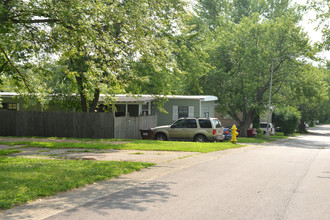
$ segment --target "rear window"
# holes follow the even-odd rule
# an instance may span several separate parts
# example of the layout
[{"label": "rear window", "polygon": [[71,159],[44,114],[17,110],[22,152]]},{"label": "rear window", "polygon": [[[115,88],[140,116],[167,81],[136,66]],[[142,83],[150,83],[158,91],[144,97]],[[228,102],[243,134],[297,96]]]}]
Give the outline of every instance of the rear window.
[{"label": "rear window", "polygon": [[267,124],[260,124],[261,129],[262,128],[266,128],[267,126]]},{"label": "rear window", "polygon": [[204,119],[199,119],[199,123],[201,128],[212,128],[212,126],[210,120]]},{"label": "rear window", "polygon": [[216,119],[213,120],[213,121],[216,128],[221,128],[222,127],[220,121]]}]

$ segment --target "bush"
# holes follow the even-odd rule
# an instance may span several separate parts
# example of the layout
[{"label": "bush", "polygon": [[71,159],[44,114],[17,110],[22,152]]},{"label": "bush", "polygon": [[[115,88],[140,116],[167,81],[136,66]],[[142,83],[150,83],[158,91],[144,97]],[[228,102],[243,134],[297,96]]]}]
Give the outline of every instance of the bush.
[{"label": "bush", "polygon": [[291,106],[289,106],[285,107],[277,108],[273,113],[273,121],[276,126],[281,127],[281,128],[284,133],[284,135],[289,135],[294,133],[297,127],[300,120],[301,116],[300,112],[295,108]]}]

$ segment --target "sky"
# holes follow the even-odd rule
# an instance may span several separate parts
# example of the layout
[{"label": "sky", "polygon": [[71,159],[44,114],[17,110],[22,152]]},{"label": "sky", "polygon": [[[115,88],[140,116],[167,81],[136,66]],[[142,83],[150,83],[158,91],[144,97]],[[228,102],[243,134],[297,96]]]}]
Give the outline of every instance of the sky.
[{"label": "sky", "polygon": [[[317,22],[312,22],[309,20],[315,18],[316,14],[316,12],[314,11],[309,11],[309,12],[304,14],[303,20],[301,23],[301,24],[304,29],[309,35],[313,43],[315,43],[322,40],[322,35],[321,30],[315,30],[318,24]],[[319,54],[320,59],[321,58],[325,58],[328,60],[330,60],[330,51],[325,51]],[[306,0],[295,0],[293,1],[299,4],[306,4]]]}]

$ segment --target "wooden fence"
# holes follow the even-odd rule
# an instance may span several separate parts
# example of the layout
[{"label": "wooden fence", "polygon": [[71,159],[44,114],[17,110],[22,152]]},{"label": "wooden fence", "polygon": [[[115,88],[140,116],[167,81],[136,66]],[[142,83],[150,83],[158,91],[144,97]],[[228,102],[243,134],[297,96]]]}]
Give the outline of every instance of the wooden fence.
[{"label": "wooden fence", "polygon": [[67,137],[90,138],[113,138],[114,131],[113,126],[114,120],[112,114],[101,113],[97,113],[63,112],[46,112],[4,111],[0,111],[0,136],[33,136],[56,137]]},{"label": "wooden fence", "polygon": [[125,117],[120,117],[114,118],[112,113],[92,113],[70,112],[36,112],[14,111],[0,111],[0,136],[32,136],[55,137],[67,137],[90,138],[114,138],[137,139],[141,139],[139,129],[148,129],[157,125],[157,116]]},{"label": "wooden fence", "polygon": [[148,129],[157,126],[157,117],[156,115],[152,115],[150,116],[130,117],[116,117],[114,121],[114,136],[115,138],[124,139],[141,139],[140,131],[138,130],[143,129]]}]

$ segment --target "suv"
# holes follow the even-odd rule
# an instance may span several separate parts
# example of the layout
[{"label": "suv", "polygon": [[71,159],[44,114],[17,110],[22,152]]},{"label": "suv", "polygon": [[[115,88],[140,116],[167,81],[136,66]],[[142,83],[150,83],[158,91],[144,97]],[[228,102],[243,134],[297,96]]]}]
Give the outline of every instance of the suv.
[{"label": "suv", "polygon": [[[262,129],[264,134],[266,133],[267,129],[267,122],[261,122],[260,124],[260,128]],[[271,135],[275,135],[275,129],[272,123],[269,123],[269,134]]]},{"label": "suv", "polygon": [[180,118],[171,125],[163,126],[156,127],[151,129],[154,135],[154,140],[187,140],[199,142],[214,141],[223,141],[224,137],[223,132],[223,128],[220,121],[216,118]]}]

